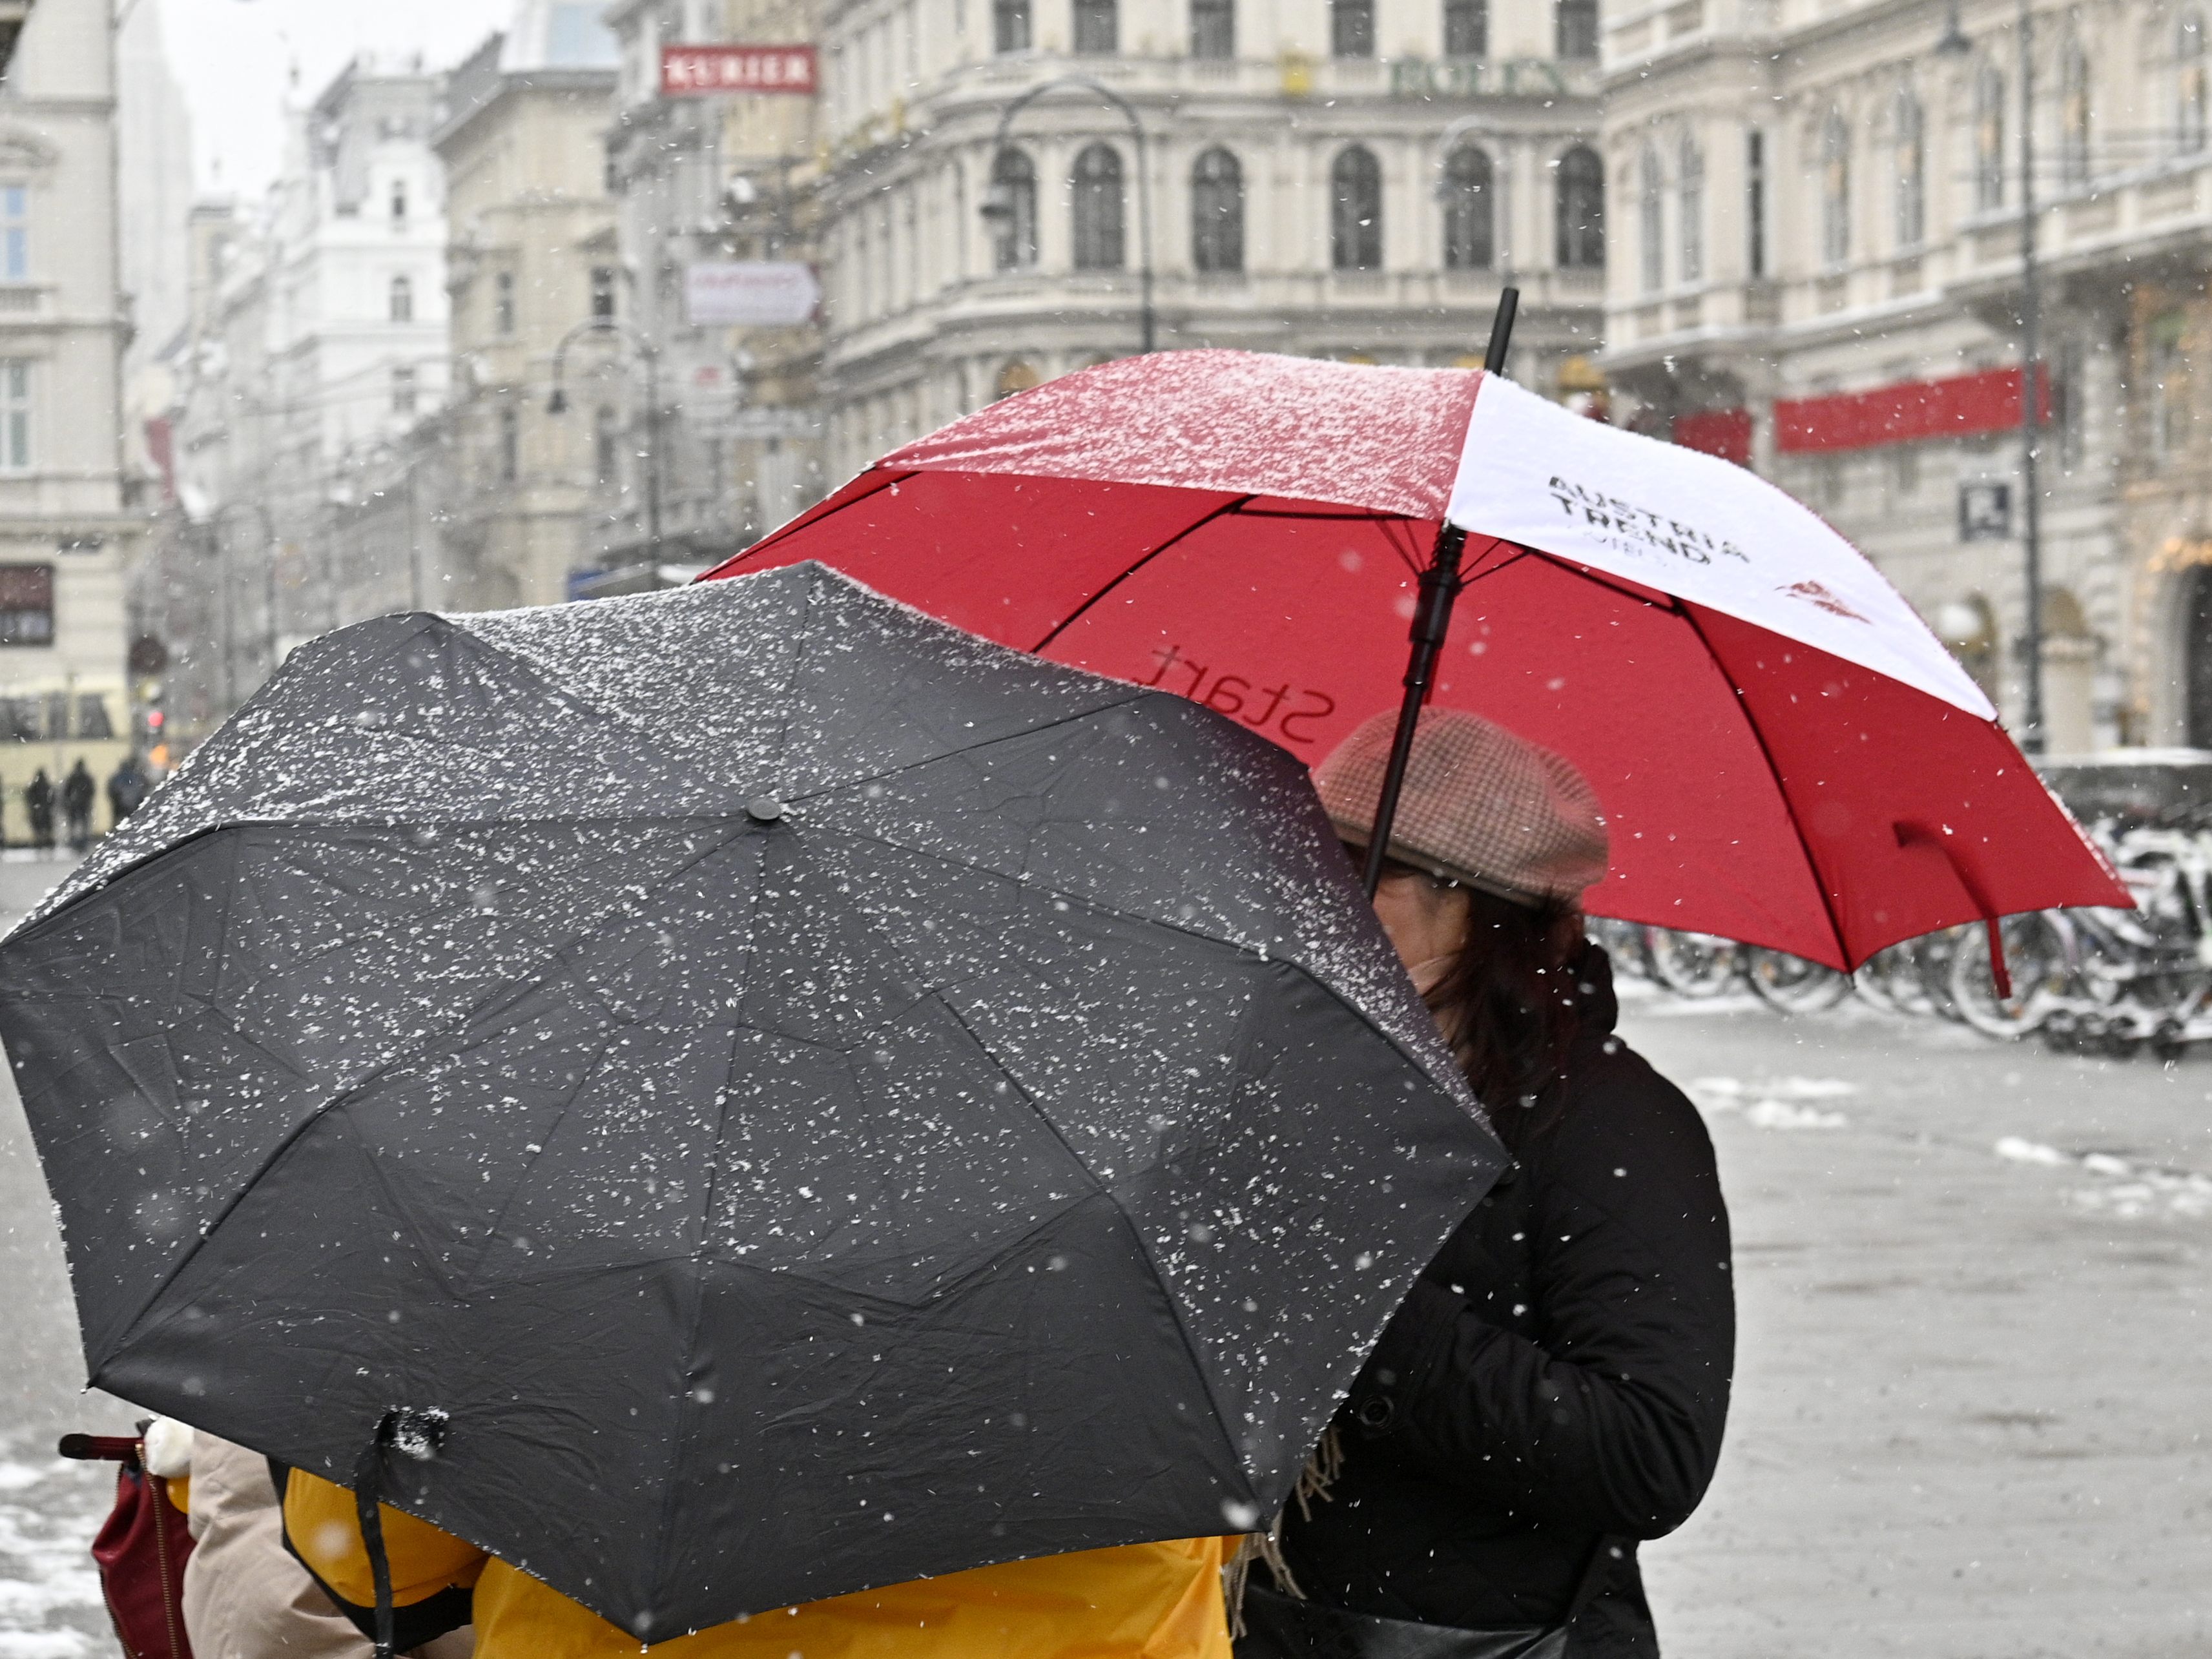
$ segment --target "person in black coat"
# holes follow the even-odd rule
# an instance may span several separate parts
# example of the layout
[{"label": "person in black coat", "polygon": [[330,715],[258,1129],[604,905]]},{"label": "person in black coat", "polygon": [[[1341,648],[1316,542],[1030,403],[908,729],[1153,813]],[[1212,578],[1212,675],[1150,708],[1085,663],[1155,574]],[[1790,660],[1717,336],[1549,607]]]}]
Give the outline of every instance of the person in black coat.
[{"label": "person in black coat", "polygon": [[25,804],[33,845],[41,852],[51,851],[54,845],[55,791],[43,768],[39,768],[25,789]]},{"label": "person in black coat", "polygon": [[63,781],[62,797],[70,848],[80,854],[89,848],[91,837],[91,819],[98,787],[81,757]]},{"label": "person in black coat", "polygon": [[[1704,1497],[1720,1450],[1733,1361],[1734,1316],[1728,1219],[1708,1136],[1689,1101],[1613,1034],[1616,1009],[1606,954],[1583,938],[1579,896],[1605,870],[1605,833],[1590,787],[1567,762],[1471,715],[1431,710],[1420,726],[1376,908],[1516,1163],[1425,1271],[1371,1355],[1332,1428],[1320,1495],[1287,1510],[1279,1544],[1287,1582],[1316,1602],[1420,1625],[1486,1631],[1565,1626],[1569,1659],[1654,1659],[1659,1647],[1636,1560],[1636,1545],[1680,1527]],[[1386,716],[1355,732],[1316,778],[1340,835],[1363,856],[1394,720]]]}]

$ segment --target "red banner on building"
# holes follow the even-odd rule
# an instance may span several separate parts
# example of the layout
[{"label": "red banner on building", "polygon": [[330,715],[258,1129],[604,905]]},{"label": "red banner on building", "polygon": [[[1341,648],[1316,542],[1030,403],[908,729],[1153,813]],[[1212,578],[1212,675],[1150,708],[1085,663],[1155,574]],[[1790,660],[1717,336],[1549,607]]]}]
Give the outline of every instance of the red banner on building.
[{"label": "red banner on building", "polygon": [[1753,425],[1749,410],[1737,408],[1685,413],[1673,417],[1671,440],[1678,446],[1718,457],[1740,466],[1749,466]]},{"label": "red banner on building", "polygon": [[674,97],[756,93],[812,95],[817,92],[817,54],[812,46],[744,46],[716,44],[668,46],[662,51],[660,89],[663,96]]},{"label": "red banner on building", "polygon": [[[2021,424],[2021,374],[2018,368],[2002,368],[1932,380],[1900,382],[1861,392],[1776,402],[1774,409],[1775,447],[1781,453],[1834,452],[1946,437],[1970,435],[2017,428]],[[2039,374],[2039,419],[2049,421],[2051,410],[2051,388],[2047,368]]]}]

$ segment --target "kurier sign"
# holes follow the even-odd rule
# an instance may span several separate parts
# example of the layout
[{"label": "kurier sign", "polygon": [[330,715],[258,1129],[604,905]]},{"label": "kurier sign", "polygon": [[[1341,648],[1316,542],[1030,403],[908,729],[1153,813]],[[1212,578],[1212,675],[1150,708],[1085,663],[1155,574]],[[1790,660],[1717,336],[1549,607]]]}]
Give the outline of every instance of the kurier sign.
[{"label": "kurier sign", "polygon": [[685,319],[690,325],[793,326],[810,320],[821,300],[821,289],[811,264],[798,261],[725,261],[699,260],[686,268]]},{"label": "kurier sign", "polygon": [[732,94],[782,94],[812,95],[817,91],[816,49],[811,46],[751,46],[713,44],[667,46],[662,50],[660,91],[666,97],[700,96]]}]

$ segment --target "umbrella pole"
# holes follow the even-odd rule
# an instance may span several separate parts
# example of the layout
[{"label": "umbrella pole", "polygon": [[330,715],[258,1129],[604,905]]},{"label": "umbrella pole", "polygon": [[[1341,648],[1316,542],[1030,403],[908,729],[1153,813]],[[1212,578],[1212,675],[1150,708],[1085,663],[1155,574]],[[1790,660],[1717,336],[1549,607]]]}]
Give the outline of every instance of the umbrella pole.
[{"label": "umbrella pole", "polygon": [[[1436,665],[1448,634],[1452,610],[1461,588],[1460,567],[1467,537],[1466,530],[1447,521],[1439,531],[1430,565],[1419,574],[1416,609],[1409,635],[1411,646],[1399,718],[1369,841],[1364,872],[1364,892],[1371,899],[1378,885],[1420,715],[1433,685]],[[1502,374],[1517,311],[1518,289],[1509,285],[1501,291],[1485,361],[1485,374]]]}]

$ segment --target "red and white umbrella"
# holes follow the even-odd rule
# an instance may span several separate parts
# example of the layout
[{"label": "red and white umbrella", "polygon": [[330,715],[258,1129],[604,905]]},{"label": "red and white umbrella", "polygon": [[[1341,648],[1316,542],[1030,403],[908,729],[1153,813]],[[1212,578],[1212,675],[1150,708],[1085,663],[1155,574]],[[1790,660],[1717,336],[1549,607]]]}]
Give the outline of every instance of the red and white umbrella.
[{"label": "red and white umbrella", "polygon": [[1190,696],[1316,762],[1361,719],[1399,703],[1419,581],[1447,522],[1467,532],[1460,580],[1431,700],[1480,713],[1571,757],[1597,790],[1612,836],[1613,867],[1588,900],[1596,913],[1723,934],[1848,969],[1895,940],[1961,921],[2058,905],[2127,903],[2124,889],[2002,730],[1988,700],[1894,589],[1827,524],[1779,490],[1731,464],[1583,419],[1500,378],[1476,371],[1389,369],[1211,349],[1152,355],[1081,371],[990,407],[894,452],[804,516],[709,574],[715,577],[812,557],[968,630],[1067,663]]}]

